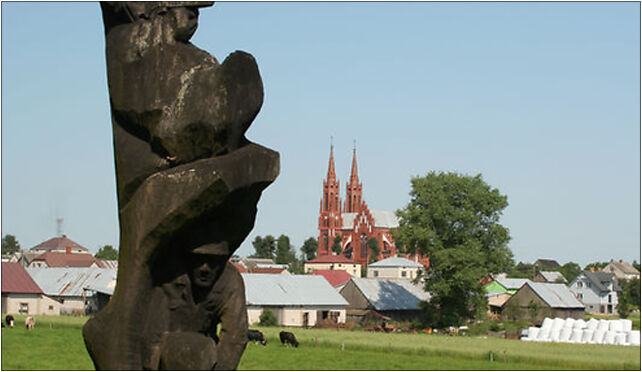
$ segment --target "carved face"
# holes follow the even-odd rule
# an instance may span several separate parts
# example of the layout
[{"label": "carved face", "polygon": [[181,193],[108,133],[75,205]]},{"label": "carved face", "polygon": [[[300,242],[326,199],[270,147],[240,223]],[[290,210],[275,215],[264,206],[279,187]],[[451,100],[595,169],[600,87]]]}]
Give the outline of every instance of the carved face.
[{"label": "carved face", "polygon": [[174,39],[178,41],[186,43],[192,37],[196,30],[198,25],[198,18],[199,12],[198,8],[192,7],[176,7],[174,8],[170,8],[168,16],[173,27],[174,31]]},{"label": "carved face", "polygon": [[211,287],[221,274],[226,265],[227,258],[224,256],[200,254],[190,253],[190,269],[188,273],[191,281],[194,286],[202,288],[207,288]]}]

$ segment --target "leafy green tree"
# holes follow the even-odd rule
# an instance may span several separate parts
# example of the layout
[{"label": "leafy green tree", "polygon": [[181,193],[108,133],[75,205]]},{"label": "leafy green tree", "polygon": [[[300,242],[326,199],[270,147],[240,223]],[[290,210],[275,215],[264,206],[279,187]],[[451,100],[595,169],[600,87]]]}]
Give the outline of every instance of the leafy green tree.
[{"label": "leafy green tree", "polygon": [[275,262],[278,264],[289,264],[295,261],[296,257],[295,258],[295,253],[293,247],[290,243],[290,240],[288,236],[281,234],[277,240],[276,247],[276,253]]},{"label": "leafy green tree", "polygon": [[631,311],[629,300],[628,296],[622,296],[618,298],[618,300],[617,311],[619,316],[624,319],[628,318],[629,315]]},{"label": "leafy green tree", "polygon": [[638,263],[635,259],[632,263],[632,266],[638,270],[639,272],[641,269],[640,263]]},{"label": "leafy green tree", "polygon": [[379,242],[376,238],[372,237],[367,241],[367,245],[370,251],[370,262],[375,262],[378,258],[380,251],[380,247]]},{"label": "leafy green tree", "polygon": [[257,258],[265,258],[274,259],[275,257],[276,244],[275,239],[272,235],[268,235],[263,238],[257,235],[252,243],[255,250],[255,253],[250,257]]},{"label": "leafy green tree", "polygon": [[424,177],[411,178],[410,203],[396,214],[400,217],[400,228],[393,234],[398,246],[406,246],[409,253],[419,253],[431,257],[431,266],[426,276],[425,289],[433,295],[427,307],[428,311],[434,311],[433,326],[456,325],[484,313],[487,303],[481,281],[488,273],[507,272],[513,266],[512,253],[508,248],[509,230],[498,223],[502,212],[508,205],[507,198],[484,182],[480,173],[473,177],[455,173],[431,172]]},{"label": "leafy green tree", "polygon": [[269,310],[268,309],[264,309],[261,314],[259,318],[259,325],[262,326],[276,326],[278,321],[277,320],[276,316]]},{"label": "leafy green tree", "polygon": [[332,247],[332,251],[338,255],[339,254],[341,254],[342,250],[341,244],[342,240],[341,236],[337,235],[338,236],[335,236]]},{"label": "leafy green tree", "polygon": [[118,260],[118,256],[119,252],[110,245],[106,245],[99,249],[99,251],[95,254],[95,258],[103,260]]},{"label": "leafy green tree", "polygon": [[316,238],[312,237],[310,237],[304,241],[303,245],[300,249],[303,254],[303,259],[306,260],[312,260],[316,258],[318,247],[318,242]]},{"label": "leafy green tree", "polygon": [[522,278],[533,279],[534,275],[534,268],[532,264],[520,262],[515,266],[507,273],[508,277],[515,278]]},{"label": "leafy green tree", "polygon": [[640,308],[640,279],[632,279],[628,280],[624,279],[619,279],[618,283],[622,290],[618,295],[618,308],[623,301],[627,303],[627,304],[630,309],[635,308]]},{"label": "leafy green tree", "polygon": [[569,283],[573,280],[580,274],[582,270],[578,263],[572,262],[568,262],[560,267],[558,270],[565,278]]},{"label": "leafy green tree", "polygon": [[10,234],[6,234],[2,239],[1,248],[1,252],[3,255],[8,254],[12,254],[17,252],[20,251],[20,245],[18,241],[16,240],[15,236]]}]

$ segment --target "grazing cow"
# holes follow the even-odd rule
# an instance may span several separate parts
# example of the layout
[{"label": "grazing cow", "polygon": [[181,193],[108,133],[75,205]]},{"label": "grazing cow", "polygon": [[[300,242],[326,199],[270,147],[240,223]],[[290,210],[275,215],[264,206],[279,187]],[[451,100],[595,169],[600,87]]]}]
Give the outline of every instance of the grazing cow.
[{"label": "grazing cow", "polygon": [[279,335],[282,345],[290,344],[291,345],[297,348],[299,344],[295,337],[293,333],[289,332],[281,331]]},{"label": "grazing cow", "polygon": [[33,317],[29,316],[25,319],[25,325],[27,330],[30,330],[34,328],[35,324],[35,320]]},{"label": "grazing cow", "polygon": [[259,342],[264,346],[266,345],[266,341],[264,336],[262,332],[258,330],[248,330],[248,337],[249,341],[252,341]]},{"label": "grazing cow", "polygon": [[15,321],[13,316],[11,315],[7,315],[5,319],[7,326],[10,326],[8,327],[12,328],[14,327],[14,323]]}]

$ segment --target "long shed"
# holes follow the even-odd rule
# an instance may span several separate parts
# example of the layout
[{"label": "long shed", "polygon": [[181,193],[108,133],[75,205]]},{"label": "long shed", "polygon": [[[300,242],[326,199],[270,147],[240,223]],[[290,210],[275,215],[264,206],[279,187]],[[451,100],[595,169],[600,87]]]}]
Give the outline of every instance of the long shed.
[{"label": "long shed", "polygon": [[258,323],[261,313],[265,310],[269,310],[276,316],[278,324],[284,326],[308,327],[316,325],[319,320],[330,319],[338,323],[345,323],[347,303],[324,277],[316,275],[283,275],[263,274],[241,273],[244,282],[248,315],[248,320],[250,324]]}]

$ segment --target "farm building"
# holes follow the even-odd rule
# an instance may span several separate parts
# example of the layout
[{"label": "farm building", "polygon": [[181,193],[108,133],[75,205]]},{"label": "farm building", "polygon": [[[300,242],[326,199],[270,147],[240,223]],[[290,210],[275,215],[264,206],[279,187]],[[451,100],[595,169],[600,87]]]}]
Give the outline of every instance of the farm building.
[{"label": "farm building", "polygon": [[22,265],[18,263],[2,263],[1,304],[1,310],[3,314],[56,315],[59,313],[60,303],[45,295],[43,291],[30,276]]},{"label": "farm building", "polygon": [[410,280],[396,279],[352,278],[339,293],[348,301],[348,321],[358,322],[362,320],[366,312],[373,310],[380,314],[393,319],[400,320],[409,320],[414,318],[419,315],[420,311],[419,302],[430,300],[430,295],[419,285],[413,284]]},{"label": "farm building", "polygon": [[285,275],[263,274],[241,273],[245,286],[246,300],[248,316],[248,323],[253,324],[259,322],[259,318],[263,310],[269,310],[276,316],[278,324],[282,326],[309,327],[324,319],[330,319],[339,323],[345,323],[347,303],[323,277],[315,275]]},{"label": "farm building", "polygon": [[586,311],[599,314],[613,314],[617,313],[618,293],[621,289],[618,284],[615,274],[602,271],[595,272],[588,270],[584,270],[570,283],[568,287],[581,302],[586,305]]},{"label": "farm building", "polygon": [[324,255],[308,261],[304,262],[304,272],[309,273],[315,270],[344,270],[354,277],[361,278],[361,265],[350,260],[343,255]]},{"label": "farm building", "polygon": [[622,260],[616,261],[611,260],[607,266],[603,270],[604,272],[613,273],[617,279],[623,279],[627,280],[634,279],[640,279],[640,272],[634,267],[630,264]]},{"label": "farm building", "polygon": [[96,292],[93,290],[87,290],[84,288],[107,288],[116,277],[117,273],[115,270],[97,268],[29,268],[25,269],[42,290],[44,294],[60,302],[60,314],[83,314],[95,312],[98,308]]},{"label": "farm building", "polygon": [[95,259],[90,253],[76,253],[54,252],[52,251],[43,253],[33,259],[27,267],[33,268],[44,267],[91,267],[95,268],[99,267],[99,260]]},{"label": "farm building", "polygon": [[539,271],[532,280],[536,282],[561,283],[569,283],[566,279],[560,272],[554,271]]},{"label": "farm building", "polygon": [[490,292],[485,295],[487,299],[488,303],[488,315],[493,319],[498,319],[501,313],[501,309],[506,302],[511,296],[511,294],[504,292]]},{"label": "farm building", "polygon": [[550,259],[537,259],[533,264],[533,266],[537,267],[539,270],[543,270],[547,269],[550,271],[551,269],[555,269],[561,267],[557,261]]},{"label": "farm building", "polygon": [[309,273],[312,275],[318,275],[322,276],[339,292],[345,285],[352,277],[352,276],[345,271],[341,270],[316,270]]},{"label": "farm building", "polygon": [[375,262],[367,266],[367,277],[370,278],[395,279],[415,279],[419,275],[419,271],[424,268],[421,264],[402,257],[388,257],[388,258]]},{"label": "farm building", "polygon": [[502,318],[514,320],[521,319],[527,319],[539,326],[545,317],[573,318],[580,319],[584,317],[584,305],[576,299],[574,295],[564,283],[540,283],[527,280],[523,286],[504,304],[501,314]]}]

